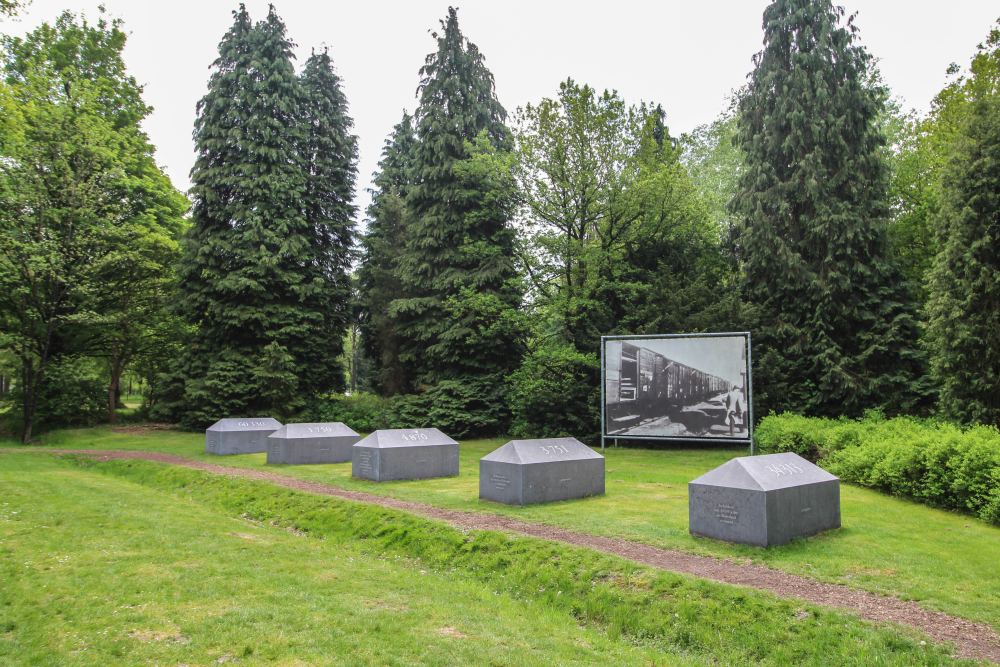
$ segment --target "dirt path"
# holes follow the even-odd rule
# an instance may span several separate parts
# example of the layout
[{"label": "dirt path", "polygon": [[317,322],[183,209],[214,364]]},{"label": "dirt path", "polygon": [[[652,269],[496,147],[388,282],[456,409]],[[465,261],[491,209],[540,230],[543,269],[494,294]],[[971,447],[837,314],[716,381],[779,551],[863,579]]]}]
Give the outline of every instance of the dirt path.
[{"label": "dirt path", "polygon": [[217,474],[263,481],[292,489],[368,503],[401,510],[443,521],[460,528],[505,531],[594,549],[657,568],[725,583],[764,590],[784,598],[795,598],[816,604],[845,609],[865,619],[882,622],[886,621],[914,627],[938,642],[952,642],[959,657],[1000,662],[1000,636],[990,626],[922,608],[916,603],[822,582],[757,565],[751,565],[655,547],[627,540],[597,536],[496,515],[438,508],[430,505],[348,490],[266,471],[224,466],[157,452],[101,450],[62,450],[46,449],[41,451],[56,454],[78,454],[91,456],[100,460],[121,459],[140,459],[181,466]]}]

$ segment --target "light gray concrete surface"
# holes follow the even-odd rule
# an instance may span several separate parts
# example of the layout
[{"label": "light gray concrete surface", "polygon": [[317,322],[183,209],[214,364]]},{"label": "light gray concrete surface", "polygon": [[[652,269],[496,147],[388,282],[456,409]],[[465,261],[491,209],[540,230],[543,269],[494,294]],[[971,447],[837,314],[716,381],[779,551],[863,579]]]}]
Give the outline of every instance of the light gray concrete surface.
[{"label": "light gray concrete surface", "polygon": [[436,428],[430,428],[416,429],[391,429],[375,431],[352,446],[352,476],[375,481],[406,480],[453,476],[459,475],[459,444]]},{"label": "light gray concrete surface", "polygon": [[361,439],[360,435],[341,422],[330,423],[304,423],[286,424],[268,436],[267,457],[267,464],[315,464],[347,462],[352,460],[353,445]]},{"label": "light gray concrete surface", "polygon": [[689,483],[689,529],[692,534],[733,542],[762,546],[785,544],[795,538],[809,536],[841,525],[839,479],[794,453],[781,453],[761,456],[735,458]]},{"label": "light gray concrete surface", "polygon": [[206,454],[223,455],[258,453],[266,451],[267,443],[267,437],[283,425],[273,418],[252,417],[254,418],[226,418],[218,421],[206,430]]},{"label": "light gray concrete surface", "polygon": [[605,494],[605,458],[574,438],[551,438],[549,439],[513,440],[480,459],[480,498],[513,505],[535,504]]}]

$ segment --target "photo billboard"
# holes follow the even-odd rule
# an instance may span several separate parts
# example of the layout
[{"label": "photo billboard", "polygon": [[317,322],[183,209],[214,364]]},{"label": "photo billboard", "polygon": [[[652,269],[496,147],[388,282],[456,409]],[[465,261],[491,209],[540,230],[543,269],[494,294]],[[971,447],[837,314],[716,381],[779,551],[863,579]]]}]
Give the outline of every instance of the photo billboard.
[{"label": "photo billboard", "polygon": [[749,332],[728,333],[647,335],[643,336],[602,336],[602,438],[691,440],[752,443],[752,382]]}]

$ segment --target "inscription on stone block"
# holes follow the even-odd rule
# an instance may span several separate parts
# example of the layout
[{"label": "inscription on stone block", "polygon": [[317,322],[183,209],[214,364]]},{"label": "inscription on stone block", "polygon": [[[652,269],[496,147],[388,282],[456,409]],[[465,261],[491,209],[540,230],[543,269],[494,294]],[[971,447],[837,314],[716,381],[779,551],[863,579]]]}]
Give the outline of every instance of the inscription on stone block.
[{"label": "inscription on stone block", "polygon": [[218,421],[206,430],[206,453],[221,455],[257,453],[266,451],[266,437],[282,426],[279,421],[269,418],[226,418]]},{"label": "inscription on stone block", "polygon": [[715,507],[715,517],[722,523],[731,525],[736,523],[739,517],[739,513],[735,505],[720,503]]},{"label": "inscription on stone block", "polygon": [[780,545],[798,537],[803,537],[840,526],[839,479],[793,453],[785,453],[733,459],[689,483],[689,527],[692,534],[730,541],[761,546]]},{"label": "inscription on stone block", "polygon": [[332,423],[311,423],[289,424],[271,434],[268,439],[270,443],[267,462],[271,464],[310,464],[339,463],[351,460],[354,444],[360,440],[360,435],[339,421]]},{"label": "inscription on stone block", "polygon": [[353,476],[376,481],[419,479],[459,475],[459,444],[435,428],[423,429],[392,429],[376,431],[354,445],[352,471]]},{"label": "inscription on stone block", "polygon": [[603,494],[605,490],[604,471],[604,458],[574,438],[554,438],[555,439],[519,440],[511,441],[480,460],[480,498],[508,504],[521,505],[579,498]]}]

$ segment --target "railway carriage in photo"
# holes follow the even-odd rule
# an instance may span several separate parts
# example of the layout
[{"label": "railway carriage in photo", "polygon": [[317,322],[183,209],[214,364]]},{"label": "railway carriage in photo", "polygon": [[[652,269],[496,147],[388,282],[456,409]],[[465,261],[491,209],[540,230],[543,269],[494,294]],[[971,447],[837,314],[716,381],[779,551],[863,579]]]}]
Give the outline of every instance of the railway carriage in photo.
[{"label": "railway carriage in photo", "polygon": [[723,398],[730,388],[730,381],[671,359],[657,352],[626,341],[608,340],[605,349],[605,374],[606,430],[609,434],[632,426],[646,418],[670,417],[672,421],[685,424],[692,431],[707,429],[711,423],[721,423],[725,421],[727,409]]}]

